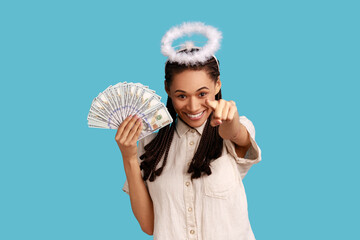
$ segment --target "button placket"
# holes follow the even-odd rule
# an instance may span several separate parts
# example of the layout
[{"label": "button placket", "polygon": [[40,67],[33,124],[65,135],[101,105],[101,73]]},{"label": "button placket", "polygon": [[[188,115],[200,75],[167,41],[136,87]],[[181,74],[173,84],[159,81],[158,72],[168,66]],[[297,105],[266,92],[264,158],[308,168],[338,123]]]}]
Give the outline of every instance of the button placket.
[{"label": "button placket", "polygon": [[194,192],[193,185],[190,178],[190,174],[188,174],[184,176],[185,185],[184,183],[184,192],[186,215],[186,221],[188,240],[197,239],[196,229],[195,212],[193,211],[194,207]]},{"label": "button placket", "polygon": [[192,129],[188,132],[187,136],[187,140],[189,149],[190,152],[194,152],[195,144],[195,138],[196,136],[195,131],[196,130]]},{"label": "button placket", "polygon": [[[191,240],[197,239],[197,229],[195,217],[194,204],[194,190],[193,185],[191,179],[191,174],[185,172],[184,177],[184,192],[185,206],[186,216],[187,238]],[[187,148],[186,155],[187,162],[186,160],[186,167],[187,165],[186,171],[191,162],[192,158],[194,154],[195,146],[195,139],[196,135],[194,129],[191,129],[186,135]]]}]

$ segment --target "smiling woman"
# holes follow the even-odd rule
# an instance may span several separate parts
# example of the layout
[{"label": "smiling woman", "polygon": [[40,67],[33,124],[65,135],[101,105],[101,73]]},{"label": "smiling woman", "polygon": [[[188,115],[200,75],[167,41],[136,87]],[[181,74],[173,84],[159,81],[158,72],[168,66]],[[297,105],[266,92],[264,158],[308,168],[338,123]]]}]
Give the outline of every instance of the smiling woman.
[{"label": "smiling woman", "polygon": [[[242,180],[252,165],[261,161],[261,151],[255,141],[255,130],[253,124],[245,117],[239,115],[235,102],[222,99],[219,63],[215,56],[210,56],[204,61],[191,61],[187,63],[168,60],[165,67],[165,89],[168,95],[167,108],[175,122],[141,140],[137,146],[135,140],[129,141],[128,138],[135,139],[142,126],[136,117],[129,118],[120,125],[116,138],[123,157],[125,171],[127,178],[123,190],[130,195],[131,205],[135,216],[144,232],[159,240],[178,239],[189,239],[210,240],[214,239],[245,240],[255,239],[248,217],[246,195]],[[190,59],[200,49],[189,46],[177,52],[188,55]]]},{"label": "smiling woman", "polygon": [[[165,89],[168,94],[167,108],[174,119],[178,118],[190,127],[195,128],[201,127],[209,117],[214,110],[207,105],[208,100],[220,100],[221,98],[219,63],[215,57],[211,57],[205,64],[188,65],[167,61],[165,68]],[[192,173],[191,178],[199,178],[202,172],[206,172],[207,174],[211,174],[211,170],[209,166],[210,161],[221,156],[223,141],[219,134],[218,128],[214,122],[215,120],[220,121],[222,119],[215,119],[207,122],[204,131],[204,136],[200,142],[189,168],[188,173]],[[167,161],[167,157],[173,138],[172,136],[175,129],[175,123],[171,127],[167,127],[157,135],[153,142],[154,147],[146,146],[146,153],[140,157],[143,161],[140,166],[144,171],[144,181],[149,177],[149,181],[154,181],[156,177],[160,175]],[[155,170],[162,157],[165,152],[163,164],[159,169]],[[199,49],[181,50],[181,52],[187,51],[191,53]],[[213,127],[210,126],[212,121]]]}]

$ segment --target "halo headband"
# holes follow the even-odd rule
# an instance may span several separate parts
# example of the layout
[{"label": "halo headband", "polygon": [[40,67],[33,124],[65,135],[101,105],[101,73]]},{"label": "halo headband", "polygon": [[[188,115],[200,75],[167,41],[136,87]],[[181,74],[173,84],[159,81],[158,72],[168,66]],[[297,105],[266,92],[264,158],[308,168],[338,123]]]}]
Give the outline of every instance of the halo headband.
[{"label": "halo headband", "polygon": [[[168,56],[170,62],[177,62],[181,64],[189,65],[193,65],[197,63],[202,63],[206,62],[209,58],[214,57],[214,53],[220,48],[220,42],[222,35],[220,31],[213,27],[200,22],[191,22],[187,23],[183,23],[182,25],[173,27],[163,36],[162,41],[161,51],[163,55]],[[173,41],[185,35],[191,36],[193,33],[201,34],[208,38],[206,45],[205,45],[197,51],[190,53],[186,51],[181,51],[182,49],[176,51],[172,46]],[[185,49],[194,48],[194,44],[191,42],[185,42]]]}]

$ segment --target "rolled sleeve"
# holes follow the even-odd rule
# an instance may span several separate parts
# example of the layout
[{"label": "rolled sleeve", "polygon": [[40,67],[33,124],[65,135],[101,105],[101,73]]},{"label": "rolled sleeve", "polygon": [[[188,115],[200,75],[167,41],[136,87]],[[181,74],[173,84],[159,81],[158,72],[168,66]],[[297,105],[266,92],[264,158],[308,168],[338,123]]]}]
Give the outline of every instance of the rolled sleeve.
[{"label": "rolled sleeve", "polygon": [[[122,190],[129,195],[129,188],[128,184],[127,179],[126,179],[124,184]],[[144,183],[146,187],[147,189],[148,187],[147,183],[145,180]]]},{"label": "rolled sleeve", "polygon": [[128,184],[127,179],[126,179],[124,184],[122,190],[129,195],[129,188]]},{"label": "rolled sleeve", "polygon": [[[127,179],[126,179],[124,184],[122,190],[129,195],[129,187]],[[145,180],[144,183],[146,187],[147,189],[148,187],[147,183]],[[142,177],[144,176],[143,173],[142,169],[141,172]],[[138,159],[140,165],[140,161],[141,161],[138,157]]]},{"label": "rolled sleeve", "polygon": [[235,150],[235,145],[232,141],[228,140],[224,140],[224,142],[228,152],[233,156],[237,164],[242,178],[244,178],[251,166],[261,161],[261,150],[259,146],[257,144],[255,140],[255,129],[253,123],[248,119],[244,116],[240,116],[240,123],[245,126],[245,127],[249,133],[250,137],[251,146],[250,146],[245,155],[244,158],[238,157]]}]

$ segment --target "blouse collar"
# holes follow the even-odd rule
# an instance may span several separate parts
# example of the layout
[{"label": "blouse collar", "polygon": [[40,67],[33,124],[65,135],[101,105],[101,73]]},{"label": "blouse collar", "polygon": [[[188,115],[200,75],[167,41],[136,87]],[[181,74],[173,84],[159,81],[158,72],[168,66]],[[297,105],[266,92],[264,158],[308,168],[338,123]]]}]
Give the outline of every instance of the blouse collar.
[{"label": "blouse collar", "polygon": [[181,137],[189,131],[189,130],[194,129],[201,135],[202,135],[204,128],[206,124],[207,120],[200,126],[196,128],[191,127],[189,126],[182,120],[178,117],[177,116],[176,127],[176,131],[179,136],[180,137]]}]

